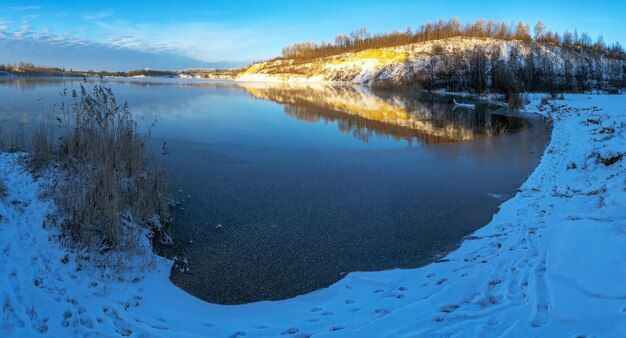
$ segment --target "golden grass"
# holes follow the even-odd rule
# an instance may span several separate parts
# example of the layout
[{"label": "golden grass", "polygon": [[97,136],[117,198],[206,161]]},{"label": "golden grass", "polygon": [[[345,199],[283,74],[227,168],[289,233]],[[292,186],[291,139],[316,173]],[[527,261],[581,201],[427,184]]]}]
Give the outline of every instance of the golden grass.
[{"label": "golden grass", "polygon": [[124,261],[111,262],[105,257],[115,257],[119,260],[122,255],[140,253],[143,234],[151,232],[156,240],[165,237],[164,227],[171,223],[167,182],[167,174],[161,164],[150,150],[150,134],[142,134],[126,105],[118,105],[110,88],[97,85],[90,91],[81,85],[80,91],[72,93],[69,104],[63,103],[59,114],[55,116],[59,133],[53,133],[51,126],[45,123],[34,133],[32,151],[32,169],[42,171],[52,169],[54,179],[46,191],[55,201],[63,233],[68,240],[68,244],[86,248],[105,265],[122,266]]},{"label": "golden grass", "polygon": [[398,52],[391,50],[375,49],[355,53],[345,58],[334,59],[331,63],[334,64],[340,64],[370,59],[375,59],[381,64],[389,64],[405,62],[410,54],[407,52]]}]

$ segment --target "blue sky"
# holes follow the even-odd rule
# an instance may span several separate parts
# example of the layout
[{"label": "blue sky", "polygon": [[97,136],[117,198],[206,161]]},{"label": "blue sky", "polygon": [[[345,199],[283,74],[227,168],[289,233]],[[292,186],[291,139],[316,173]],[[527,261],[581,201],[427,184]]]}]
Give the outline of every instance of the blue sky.
[{"label": "blue sky", "polygon": [[577,0],[561,1],[467,1],[447,0],[379,1],[362,0],[312,1],[307,0],[291,1],[160,1],[26,1],[0,0],[0,63],[26,61],[75,69],[120,70],[143,68],[179,69],[189,67],[233,66],[277,56],[284,45],[302,41],[333,41],[335,36],[365,26],[372,32],[403,30],[408,26],[417,27],[423,22],[458,16],[465,23],[481,18],[510,22],[521,20],[533,24],[542,19],[549,28],[561,32],[568,29],[588,32],[594,39],[601,34],[608,43],[617,41],[626,46],[626,1],[581,1]]}]

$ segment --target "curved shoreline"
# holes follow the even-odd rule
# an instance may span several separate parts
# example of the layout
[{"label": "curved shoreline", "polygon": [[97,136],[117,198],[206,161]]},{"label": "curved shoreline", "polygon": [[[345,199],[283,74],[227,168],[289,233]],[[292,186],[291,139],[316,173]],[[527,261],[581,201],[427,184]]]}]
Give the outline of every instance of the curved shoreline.
[{"label": "curved shoreline", "polygon": [[[350,274],[329,288],[283,301],[263,302],[237,306],[223,306],[204,303],[176,288],[168,279],[170,262],[156,256],[157,269],[145,272],[137,282],[105,281],[88,269],[77,271],[72,263],[63,265],[59,262],[66,253],[41,225],[50,205],[37,199],[38,183],[20,168],[14,155],[1,155],[0,178],[6,183],[10,197],[0,204],[0,248],[4,253],[0,267],[4,317],[1,328],[11,336],[24,336],[45,328],[47,334],[58,335],[99,333],[104,334],[144,333],[159,336],[234,336],[323,335],[429,336],[463,334],[467,336],[521,336],[585,334],[615,337],[626,331],[626,287],[621,276],[626,249],[624,160],[613,161],[626,147],[626,127],[625,96],[585,95],[566,95],[565,106],[557,100],[554,112],[541,112],[553,118],[552,139],[539,165],[512,199],[505,202],[489,224],[477,231],[441,262],[414,269]],[[538,96],[531,103],[530,111],[540,112]]]},{"label": "curved shoreline", "polygon": [[[459,247],[461,240],[489,222],[501,203],[511,197],[537,166],[549,138],[549,131],[540,117],[527,116],[536,126],[498,136],[480,136],[473,140],[450,144],[433,145],[423,148],[372,149],[346,152],[315,150],[320,156],[301,151],[271,150],[259,145],[250,148],[241,146],[213,147],[206,149],[245,159],[247,163],[254,163],[255,180],[263,181],[266,159],[281,165],[276,170],[303,172],[292,162],[308,161],[315,171],[293,177],[288,174],[280,174],[284,179],[295,184],[294,189],[302,196],[299,202],[321,212],[307,212],[307,219],[299,219],[291,201],[280,194],[294,196],[280,184],[270,183],[273,190],[282,192],[272,196],[273,203],[281,205],[281,215],[255,208],[244,196],[255,195],[257,188],[244,189],[232,180],[239,178],[251,179],[242,170],[237,176],[207,168],[200,168],[207,176],[196,176],[192,161],[185,161],[194,153],[184,153],[180,144],[168,142],[172,150],[169,161],[179,163],[170,169],[179,175],[193,177],[193,181],[176,180],[175,186],[194,197],[176,217],[180,225],[172,235],[178,241],[171,247],[164,248],[166,257],[186,257],[188,262],[173,266],[170,279],[183,290],[207,302],[234,305],[266,300],[284,300],[328,287],[352,271],[380,271],[397,268],[412,269],[431,263],[450,250],[448,246]],[[327,179],[330,175],[341,177],[346,165],[333,164],[330,169],[315,162],[349,163],[350,173],[368,184],[366,190],[353,183],[350,190],[355,196],[343,195],[333,187],[345,179]],[[356,209],[346,217],[331,206],[350,207],[344,200],[359,199],[362,210]],[[238,205],[234,216],[226,218],[231,222],[225,223],[212,215],[229,209],[232,204]],[[194,190],[199,181],[209,185],[213,195],[227,197],[205,198],[207,189]],[[249,215],[263,225],[248,227],[246,217],[236,218],[241,214]],[[374,167],[379,174],[372,175],[367,171],[358,171],[362,167]],[[236,186],[238,201],[228,197],[232,186]],[[218,231],[207,225],[220,223],[225,227]],[[232,183],[214,184],[213,176]],[[325,200],[315,200],[318,190],[326,195]],[[325,231],[341,228],[341,237]],[[375,203],[389,203],[394,198],[393,206],[378,207]],[[324,188],[311,188],[307,180],[315,181],[314,185]],[[465,177],[474,177],[473,183],[465,183]],[[367,213],[369,207],[378,209],[378,213]],[[388,217],[375,218],[379,213],[389,213]],[[278,225],[267,230],[264,223]],[[261,266],[248,261],[264,262]]]}]

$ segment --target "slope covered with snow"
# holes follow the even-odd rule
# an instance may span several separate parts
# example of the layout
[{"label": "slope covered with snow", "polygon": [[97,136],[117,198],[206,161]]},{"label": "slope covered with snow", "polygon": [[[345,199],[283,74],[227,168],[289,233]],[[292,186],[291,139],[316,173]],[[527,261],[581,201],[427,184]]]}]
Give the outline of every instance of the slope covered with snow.
[{"label": "slope covered with snow", "polygon": [[[270,81],[315,82],[331,81],[356,83],[373,86],[393,86],[416,85],[416,82],[438,81],[447,79],[469,78],[477,53],[481,55],[479,61],[484,64],[487,79],[489,83],[491,70],[499,63],[512,61],[520,67],[532,62],[543,76],[560,81],[560,85],[572,85],[583,76],[588,83],[601,79],[608,82],[615,81],[622,83],[626,78],[626,61],[610,59],[600,54],[577,48],[568,49],[556,46],[525,42],[516,40],[509,41],[487,38],[456,37],[389,48],[374,49],[309,60],[280,59],[254,64],[234,78],[240,81]],[[446,86],[433,83],[434,88]]]},{"label": "slope covered with snow", "polygon": [[0,201],[0,336],[24,337],[46,333],[52,336],[93,335],[245,337],[406,336],[590,336],[617,337],[626,332],[626,190],[626,96],[566,95],[565,101],[550,101],[550,105],[540,105],[539,96],[533,99],[528,110],[552,116],[554,123],[552,139],[539,166],[513,198],[503,204],[491,222],[468,238],[458,249],[439,261],[417,269],[350,274],[331,287],[288,300],[232,306],[206,304],[182,292],[168,281],[170,263],[158,257],[145,258],[146,268],[118,279],[114,274],[105,278],[77,254],[62,248],[55,230],[47,225],[46,216],[55,206],[39,199],[40,184],[22,167],[16,154],[0,154],[0,180],[6,185],[8,195]]}]

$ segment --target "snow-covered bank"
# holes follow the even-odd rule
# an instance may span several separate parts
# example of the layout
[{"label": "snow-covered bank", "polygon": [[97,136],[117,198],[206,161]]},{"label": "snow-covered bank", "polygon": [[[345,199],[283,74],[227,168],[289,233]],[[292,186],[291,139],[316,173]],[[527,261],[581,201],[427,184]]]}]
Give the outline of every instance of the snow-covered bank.
[{"label": "snow-covered bank", "polygon": [[186,294],[168,281],[169,262],[156,256],[153,270],[143,273],[141,278],[118,281],[105,280],[59,246],[53,229],[44,228],[45,216],[54,206],[38,200],[39,186],[18,162],[16,155],[0,154],[0,180],[6,184],[9,196],[0,201],[0,312],[0,335],[22,337],[46,333],[52,336],[89,335],[130,335],[227,337],[232,336],[272,337],[277,336],[436,336],[460,335],[467,336],[621,336],[626,330],[626,161],[618,156],[626,151],[626,96],[567,95],[565,101],[550,101],[555,109],[540,105],[540,96],[532,101],[529,110],[552,115],[554,122],[553,137],[540,164],[515,197],[505,203],[489,224],[468,238],[459,249],[438,262],[416,269],[350,274],[332,287],[289,300],[234,306],[223,306],[204,303]]},{"label": "snow-covered bank", "polygon": [[[488,38],[453,37],[445,39],[409,44],[393,47],[378,48],[311,59],[277,59],[255,63],[232,78],[238,81],[259,82],[331,82],[356,83],[367,86],[393,88],[407,86],[417,88],[448,88],[456,90],[483,92],[482,88],[473,88],[473,73],[475,69],[484,69],[485,88],[497,89],[498,83],[513,78],[529,90],[552,90],[559,87],[563,91],[588,91],[593,88],[610,88],[623,86],[626,61],[612,58],[577,48],[567,48],[541,43],[527,43],[520,40],[504,40]],[[533,79],[511,75],[517,72],[532,74]],[[596,82],[602,78],[603,86]],[[506,64],[509,69],[502,68]]]}]

